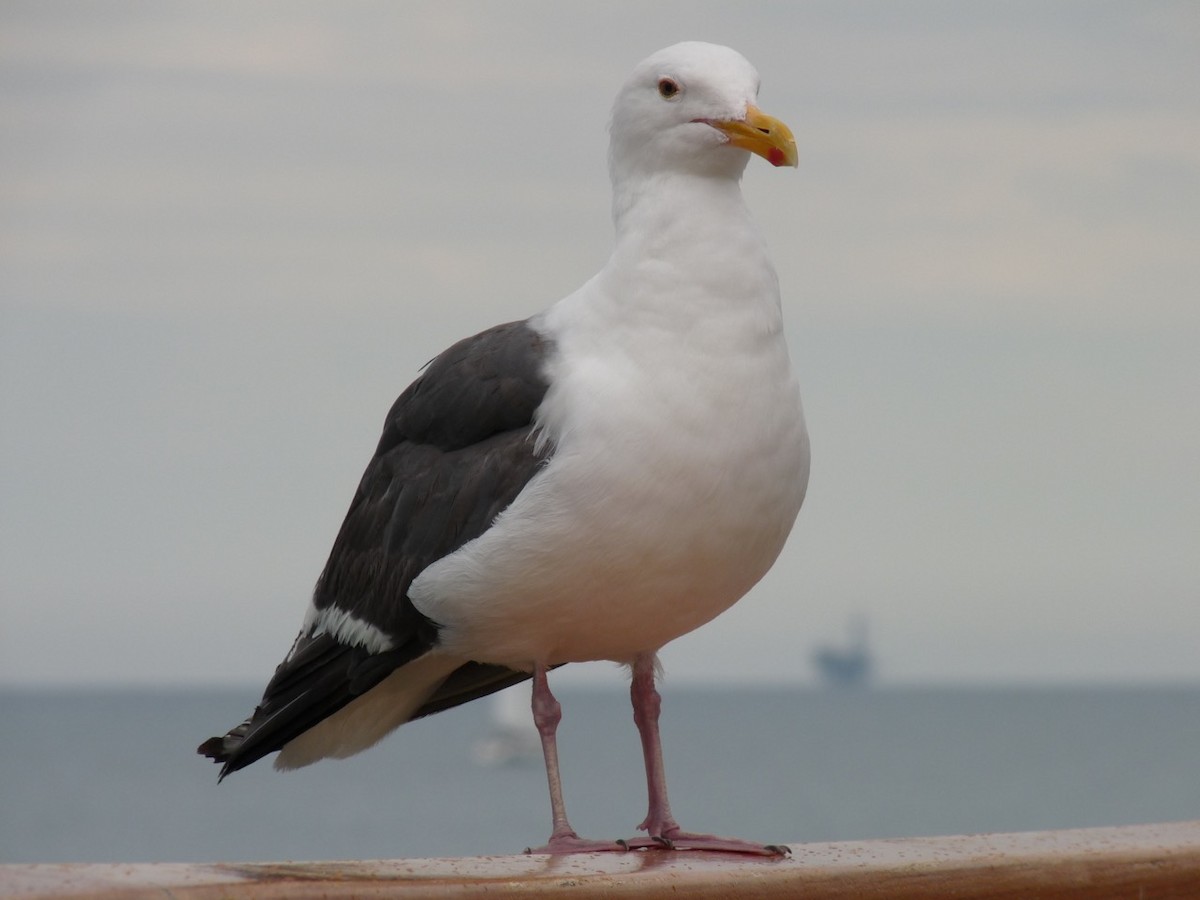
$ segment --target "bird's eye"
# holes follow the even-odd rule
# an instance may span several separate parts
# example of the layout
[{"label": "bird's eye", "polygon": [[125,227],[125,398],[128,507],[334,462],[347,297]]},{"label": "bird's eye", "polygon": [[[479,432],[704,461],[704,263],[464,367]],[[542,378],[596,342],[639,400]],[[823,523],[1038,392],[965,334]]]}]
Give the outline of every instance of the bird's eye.
[{"label": "bird's eye", "polygon": [[661,97],[669,100],[675,98],[680,92],[680,87],[676,81],[667,77],[659,79],[658,86],[658,91]]}]

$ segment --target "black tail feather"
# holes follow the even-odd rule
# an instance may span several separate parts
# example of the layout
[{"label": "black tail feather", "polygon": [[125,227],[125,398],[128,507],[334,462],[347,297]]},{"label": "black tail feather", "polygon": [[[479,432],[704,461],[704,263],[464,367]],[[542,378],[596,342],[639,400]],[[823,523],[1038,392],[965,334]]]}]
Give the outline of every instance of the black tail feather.
[{"label": "black tail feather", "polygon": [[219,780],[277,750],[374,687],[400,666],[410,661],[414,651],[403,647],[375,655],[363,648],[342,644],[326,634],[311,638],[304,638],[275,673],[254,713],[245,721],[224,735],[210,738],[197,748],[197,752],[223,765]]},{"label": "black tail feather", "polygon": [[[196,751],[222,765],[219,780],[279,749],[380,683],[397,668],[412,660],[402,648],[377,654],[339,643],[327,635],[304,639],[277,670],[253,715],[223,736],[208,738]],[[467,662],[450,674],[409,720],[429,716],[528,680],[531,674],[498,665]]]}]

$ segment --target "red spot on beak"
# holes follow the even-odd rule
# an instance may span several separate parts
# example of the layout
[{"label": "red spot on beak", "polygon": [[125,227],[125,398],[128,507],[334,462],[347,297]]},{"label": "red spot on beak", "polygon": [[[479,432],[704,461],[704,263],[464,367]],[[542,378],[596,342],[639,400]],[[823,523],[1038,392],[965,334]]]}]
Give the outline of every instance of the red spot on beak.
[{"label": "red spot on beak", "polygon": [[786,158],[784,152],[776,148],[770,148],[768,156],[768,161],[774,166],[779,167],[786,164]]}]

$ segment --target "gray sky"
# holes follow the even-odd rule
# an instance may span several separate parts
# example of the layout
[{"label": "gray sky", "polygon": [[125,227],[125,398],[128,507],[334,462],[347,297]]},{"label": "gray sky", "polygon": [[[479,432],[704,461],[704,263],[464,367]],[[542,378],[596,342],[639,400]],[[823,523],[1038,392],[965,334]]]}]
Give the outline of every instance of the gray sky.
[{"label": "gray sky", "polygon": [[[538,310],[574,288],[604,262],[610,243],[604,131],[611,98],[634,63],[682,38],[737,47],[763,74],[762,107],[792,125],[802,153],[798,172],[751,164],[745,188],[775,255],[815,450],[810,495],[791,542],[771,575],[733,611],[664,652],[672,679],[808,679],[812,644],[841,637],[850,614],[866,615],[886,682],[1200,680],[1200,42],[1200,4],[1185,3],[810,3],[806,4],[78,3],[8,1],[0,19],[0,682],[262,683],[287,648],[390,403],[423,363],[458,337]],[[616,678],[603,667],[583,667],[567,679]]]}]

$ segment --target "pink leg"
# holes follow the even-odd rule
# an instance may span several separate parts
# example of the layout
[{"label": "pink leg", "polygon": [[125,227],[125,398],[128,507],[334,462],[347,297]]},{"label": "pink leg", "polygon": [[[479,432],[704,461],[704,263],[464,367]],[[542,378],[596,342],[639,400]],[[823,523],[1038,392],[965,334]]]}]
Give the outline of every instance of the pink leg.
[{"label": "pink leg", "polygon": [[660,733],[658,724],[661,707],[661,698],[654,684],[657,658],[653,652],[637,655],[634,661],[631,694],[635,722],[640,734],[644,758],[648,792],[648,814],[638,828],[647,832],[649,837],[635,839],[625,842],[631,849],[648,848],[686,849],[724,851],[775,856],[790,852],[787,847],[780,845],[766,845],[735,839],[682,831],[672,815],[668,801]]},{"label": "pink leg", "polygon": [[665,779],[665,770],[658,724],[661,708],[661,698],[654,685],[654,669],[658,660],[654,654],[644,654],[637,657],[633,665],[631,696],[635,722],[641,738],[648,792],[648,814],[637,829],[647,832],[652,839],[665,837],[666,833],[678,831],[679,827],[670,810]]},{"label": "pink leg", "polygon": [[561,718],[561,707],[549,689],[545,667],[537,664],[534,671],[532,697],[532,709],[534,721],[541,738],[552,809],[552,833],[547,845],[534,849],[527,849],[526,853],[540,853],[561,854],[579,852],[625,850],[624,846],[615,841],[610,842],[592,841],[579,838],[571,826],[566,816],[561,784],[556,741],[556,731]]}]

